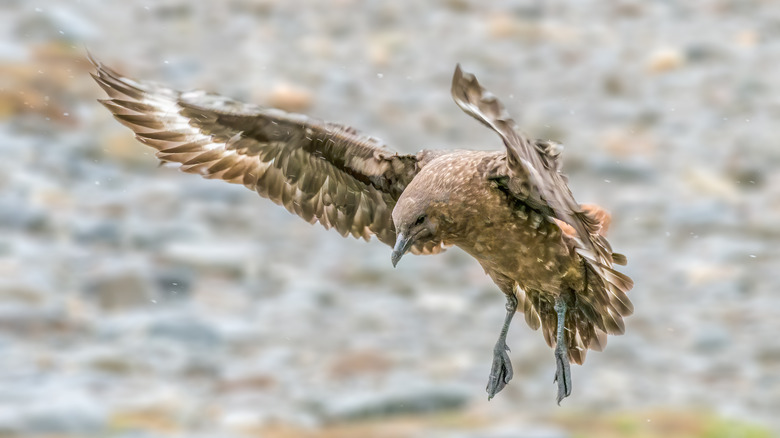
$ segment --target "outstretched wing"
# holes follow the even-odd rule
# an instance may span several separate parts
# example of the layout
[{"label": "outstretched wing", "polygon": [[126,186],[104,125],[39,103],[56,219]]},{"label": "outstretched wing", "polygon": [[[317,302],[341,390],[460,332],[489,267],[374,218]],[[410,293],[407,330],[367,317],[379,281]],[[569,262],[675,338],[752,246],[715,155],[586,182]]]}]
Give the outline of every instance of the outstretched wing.
[{"label": "outstretched wing", "polygon": [[[507,189],[515,197],[535,209],[545,214],[563,230],[565,238],[575,242],[577,251],[587,262],[585,287],[578,295],[584,312],[588,312],[582,319],[589,321],[599,330],[613,334],[623,333],[624,327],[622,317],[632,314],[633,307],[626,294],[633,286],[631,279],[613,269],[613,264],[626,264],[626,258],[621,254],[613,254],[610,246],[604,235],[609,222],[608,213],[597,207],[579,205],[575,200],[564,177],[559,171],[558,157],[561,152],[555,143],[541,140],[532,141],[524,135],[498,99],[480,85],[474,75],[462,72],[459,65],[455,69],[452,84],[452,94],[455,101],[462,110],[495,131],[501,138],[506,148],[506,168],[500,170]],[[578,328],[570,339],[580,338],[584,347],[599,348],[601,343],[596,333],[579,329],[579,325],[571,323]],[[555,321],[543,321],[546,334],[555,328]],[[581,357],[575,357],[575,361],[581,362],[584,357],[584,351]]]},{"label": "outstretched wing", "polygon": [[[183,171],[243,185],[312,223],[319,222],[327,228],[334,228],[343,236],[350,235],[368,240],[372,234],[391,247],[395,241],[395,232],[391,216],[392,209],[401,193],[426,161],[425,150],[417,155],[399,155],[386,150],[379,140],[361,134],[349,127],[317,120],[304,116],[242,103],[201,91],[181,92],[124,77],[99,62],[92,60],[97,70],[93,77],[110,98],[99,101],[112,112],[115,118],[134,131],[138,140],[158,150],[157,155],[162,161],[180,163]],[[417,253],[436,252],[436,248],[416,248]]]}]

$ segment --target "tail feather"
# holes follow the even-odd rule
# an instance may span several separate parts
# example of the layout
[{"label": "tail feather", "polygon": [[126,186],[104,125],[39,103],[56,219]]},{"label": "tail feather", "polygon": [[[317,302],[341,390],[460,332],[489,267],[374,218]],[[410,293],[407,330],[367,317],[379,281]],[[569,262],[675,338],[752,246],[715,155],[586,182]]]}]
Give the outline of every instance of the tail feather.
[{"label": "tail feather", "polygon": [[[607,345],[607,334],[617,335],[625,333],[625,324],[623,318],[633,314],[634,308],[627,294],[633,287],[634,283],[628,276],[615,270],[612,265],[627,265],[627,257],[620,253],[613,253],[605,237],[611,222],[611,216],[603,209],[595,205],[583,204],[581,213],[592,232],[591,238],[605,252],[597,254],[587,250],[580,240],[575,229],[563,221],[555,220],[565,237],[573,240],[577,252],[582,258],[583,274],[583,284],[573,285],[574,299],[568,309],[565,324],[565,329],[570,361],[580,365],[584,360],[588,349],[600,351]],[[553,348],[556,341],[557,316],[553,308],[553,303],[549,297],[544,297],[540,292],[528,291],[529,303],[540,321],[545,340]],[[525,309],[527,319],[530,311]]]},{"label": "tail feather", "polygon": [[612,253],[612,255],[613,263],[619,265],[623,266],[627,265],[627,258],[624,254],[618,253]]}]

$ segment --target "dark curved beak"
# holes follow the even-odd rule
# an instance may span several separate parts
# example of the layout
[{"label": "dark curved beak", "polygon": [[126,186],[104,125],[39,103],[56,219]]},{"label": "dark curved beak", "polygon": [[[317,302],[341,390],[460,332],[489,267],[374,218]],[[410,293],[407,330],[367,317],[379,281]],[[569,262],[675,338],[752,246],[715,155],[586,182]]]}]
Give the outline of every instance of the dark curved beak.
[{"label": "dark curved beak", "polygon": [[398,233],[395,245],[392,253],[391,260],[394,268],[403,256],[411,247],[412,241],[406,237],[403,233]]}]

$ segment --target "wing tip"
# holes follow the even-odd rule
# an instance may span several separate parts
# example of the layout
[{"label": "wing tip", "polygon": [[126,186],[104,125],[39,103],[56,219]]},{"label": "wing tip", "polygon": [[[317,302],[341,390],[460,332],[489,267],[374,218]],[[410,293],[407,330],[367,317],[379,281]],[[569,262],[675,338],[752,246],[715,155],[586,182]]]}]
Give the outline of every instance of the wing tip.
[{"label": "wing tip", "polygon": [[457,84],[463,76],[463,72],[460,63],[456,63],[455,69],[453,75],[452,83],[454,88],[455,84]]},{"label": "wing tip", "polygon": [[92,53],[89,49],[89,48],[85,47],[86,57],[87,59],[94,67],[99,69],[102,64]]},{"label": "wing tip", "polygon": [[451,88],[451,94],[457,105],[461,107],[470,103],[469,94],[469,90],[476,88],[481,94],[483,90],[473,74],[462,70],[460,63],[457,63],[453,74]]}]

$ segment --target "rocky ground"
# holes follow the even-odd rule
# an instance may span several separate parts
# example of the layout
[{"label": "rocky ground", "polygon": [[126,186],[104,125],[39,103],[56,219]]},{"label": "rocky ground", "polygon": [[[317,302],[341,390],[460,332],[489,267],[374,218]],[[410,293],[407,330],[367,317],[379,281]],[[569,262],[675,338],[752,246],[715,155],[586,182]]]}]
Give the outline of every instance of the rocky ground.
[{"label": "rocky ground", "polygon": [[[773,121],[780,119],[780,10],[770,1],[643,2],[639,1],[468,1],[398,2],[233,0],[207,6],[178,0],[139,2],[4,0],[0,8],[0,436],[147,437],[366,437],[770,436],[780,430],[780,293],[780,226],[780,149]],[[345,239],[306,223],[243,188],[156,167],[156,159],[93,100],[101,95],[83,59],[84,47],[126,74],[183,88],[207,88],[239,99],[271,104],[360,127],[403,153],[425,148],[500,148],[498,138],[459,111],[449,97],[449,79],[457,61],[502,99],[529,134],[565,143],[564,165],[577,199],[604,205],[615,215],[611,240],[615,249],[628,255],[636,314],[627,320],[627,335],[611,338],[605,353],[591,353],[585,366],[573,368],[574,392],[559,409],[554,403],[553,358],[541,335],[516,322],[509,337],[516,378],[489,404],[483,391],[493,346],[504,314],[503,297],[474,261],[456,248],[441,256],[408,258],[393,271],[387,246]]]}]

